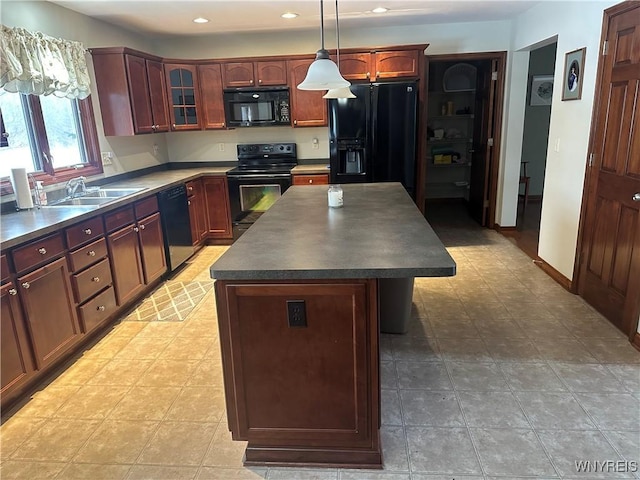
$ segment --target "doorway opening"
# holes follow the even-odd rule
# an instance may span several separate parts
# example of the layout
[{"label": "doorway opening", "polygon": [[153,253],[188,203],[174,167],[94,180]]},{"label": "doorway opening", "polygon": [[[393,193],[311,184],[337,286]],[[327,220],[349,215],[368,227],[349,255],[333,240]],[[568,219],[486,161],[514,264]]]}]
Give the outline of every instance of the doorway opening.
[{"label": "doorway opening", "polygon": [[537,258],[541,216],[542,210],[551,109],[557,42],[531,50],[529,58],[527,91],[523,131],[516,224],[516,230],[511,234],[519,248],[529,255],[533,260]]},{"label": "doorway opening", "polygon": [[462,215],[473,218],[479,225],[493,228],[495,221],[500,138],[502,115],[502,101],[504,93],[504,68],[506,52],[488,52],[485,53],[428,56],[426,63],[427,88],[426,109],[426,126],[425,210],[427,219],[444,208],[458,212]]}]

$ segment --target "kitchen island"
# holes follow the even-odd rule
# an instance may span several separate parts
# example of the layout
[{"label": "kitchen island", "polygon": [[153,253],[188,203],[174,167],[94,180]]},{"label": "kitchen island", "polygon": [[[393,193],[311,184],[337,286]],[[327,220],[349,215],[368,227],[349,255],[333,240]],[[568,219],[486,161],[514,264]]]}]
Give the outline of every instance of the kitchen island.
[{"label": "kitchen island", "polygon": [[391,318],[396,307],[402,317],[409,314],[405,304],[411,302],[410,288],[414,277],[451,276],[455,274],[455,263],[400,183],[344,185],[344,208],[327,208],[327,186],[303,186],[290,188],[210,269],[215,284],[229,429],[234,440],[248,440],[244,465],[294,465],[363,468],[382,468],[382,459],[379,436],[380,415],[379,344],[380,314]]}]

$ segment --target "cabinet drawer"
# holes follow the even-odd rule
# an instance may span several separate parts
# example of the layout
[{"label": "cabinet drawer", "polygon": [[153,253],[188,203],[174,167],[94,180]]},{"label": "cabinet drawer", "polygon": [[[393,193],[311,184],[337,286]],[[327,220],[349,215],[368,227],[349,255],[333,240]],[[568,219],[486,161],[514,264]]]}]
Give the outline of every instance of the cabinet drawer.
[{"label": "cabinet drawer", "polygon": [[67,242],[68,249],[73,249],[98,237],[104,234],[104,230],[102,218],[98,216],[68,228],[65,231]]},{"label": "cabinet drawer", "polygon": [[65,251],[62,236],[58,233],[27,244],[13,251],[13,257],[16,273],[29,269],[58,256]]},{"label": "cabinet drawer", "polygon": [[104,259],[97,264],[78,274],[72,275],[72,280],[77,303],[82,303],[91,296],[112,283],[110,264],[108,259]]},{"label": "cabinet drawer", "polygon": [[107,250],[106,241],[104,237],[69,254],[70,267],[72,272],[76,272],[94,263],[107,255]]},{"label": "cabinet drawer", "polygon": [[116,301],[113,287],[109,287],[109,288],[78,308],[82,331],[86,333],[92,330],[103,322],[116,311]]},{"label": "cabinet drawer", "polygon": [[293,180],[293,185],[323,185],[329,183],[329,174],[314,174],[312,175],[294,175]]},{"label": "cabinet drawer", "polygon": [[118,229],[128,224],[134,223],[134,212],[132,206],[128,206],[105,215],[105,224],[107,232],[110,232]]},{"label": "cabinet drawer", "polygon": [[157,198],[155,195],[146,199],[136,202],[134,207],[135,209],[135,218],[140,219],[145,217],[158,211],[158,203]]},{"label": "cabinet drawer", "polygon": [[4,284],[9,278],[9,269],[7,257],[6,255],[1,255],[0,258],[0,265],[1,283]]}]

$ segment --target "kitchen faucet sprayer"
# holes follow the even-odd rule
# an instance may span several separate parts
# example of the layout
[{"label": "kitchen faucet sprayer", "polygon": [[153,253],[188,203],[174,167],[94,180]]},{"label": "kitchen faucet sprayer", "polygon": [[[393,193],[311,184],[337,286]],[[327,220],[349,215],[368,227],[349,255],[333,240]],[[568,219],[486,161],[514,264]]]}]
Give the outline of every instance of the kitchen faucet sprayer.
[{"label": "kitchen faucet sprayer", "polygon": [[86,177],[82,176],[72,178],[67,182],[66,186],[67,196],[72,198],[76,196],[76,193],[79,187],[81,191],[83,193],[87,192],[86,191],[85,178]]}]

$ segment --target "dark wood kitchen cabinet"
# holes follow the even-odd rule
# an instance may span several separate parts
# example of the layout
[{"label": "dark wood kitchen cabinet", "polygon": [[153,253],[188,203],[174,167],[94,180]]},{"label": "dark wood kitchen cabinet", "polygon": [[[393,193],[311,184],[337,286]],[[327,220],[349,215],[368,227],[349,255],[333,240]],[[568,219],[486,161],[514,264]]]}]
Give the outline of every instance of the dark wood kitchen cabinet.
[{"label": "dark wood kitchen cabinet", "polygon": [[424,55],[424,48],[422,51],[418,50],[404,50],[376,52],[374,55],[374,67],[375,76],[372,72],[372,81],[387,79],[411,77],[420,77],[420,57]]},{"label": "dark wood kitchen cabinet", "polygon": [[[340,72],[346,80],[355,81],[365,81],[370,79],[372,70],[371,65],[371,53],[368,52],[364,53],[341,53],[339,58],[340,64]],[[331,57],[336,60],[335,56]]]},{"label": "dark wood kitchen cabinet", "polygon": [[169,119],[163,66],[160,58],[151,56],[125,48],[101,48],[92,50],[92,54],[105,136],[118,136],[165,132],[169,131]]},{"label": "dark wood kitchen cabinet", "polygon": [[157,212],[153,214],[141,219],[137,221],[139,239],[142,255],[144,276],[146,285],[150,284],[163,275],[167,270],[167,265],[164,247],[164,242],[160,214],[161,213]]},{"label": "dark wood kitchen cabinet", "polygon": [[81,334],[76,314],[75,305],[72,292],[66,258],[63,257],[49,263],[33,272],[20,276],[17,282],[26,315],[26,321],[31,338],[36,365],[39,370],[47,366],[67,351],[80,340]]},{"label": "dark wood kitchen cabinet", "polygon": [[230,213],[229,208],[229,196],[226,176],[207,176],[202,178],[206,207],[207,233],[208,238],[226,240],[233,238]]},{"label": "dark wood kitchen cabinet", "polygon": [[201,89],[202,119],[204,129],[222,129],[226,128],[226,124],[223,97],[222,76],[220,64],[206,64],[204,65],[198,65],[198,72]]},{"label": "dark wood kitchen cabinet", "polygon": [[206,206],[202,179],[196,179],[186,183],[191,230],[193,246],[198,245],[202,243],[207,236],[208,232],[206,212]]},{"label": "dark wood kitchen cabinet", "polygon": [[287,73],[286,62],[283,60],[274,60],[270,61],[244,62],[230,62],[224,64],[224,88],[250,87],[255,86],[263,87],[270,86],[285,86],[287,83]]},{"label": "dark wood kitchen cabinet", "polygon": [[32,358],[32,351],[23,316],[17,288],[13,283],[9,282],[0,286],[0,320],[1,324],[0,333],[0,366],[1,370],[0,375],[1,384],[0,395],[3,405],[13,397],[21,386],[32,377],[35,369]]},{"label": "dark wood kitchen cabinet", "polygon": [[[369,81],[373,82],[386,79],[405,78],[420,78],[420,57],[424,55],[425,46],[404,50],[385,50],[369,52],[354,52],[350,50],[340,54],[340,71],[344,78],[351,81]],[[331,59],[336,60],[335,54]]]},{"label": "dark wood kitchen cabinet", "polygon": [[[118,307],[122,306],[134,298],[150,284],[161,277],[167,270],[160,216],[157,210],[157,200],[155,196],[135,203],[135,212],[133,205],[116,211],[105,216],[105,223],[109,232],[107,242]],[[155,213],[148,213],[155,208]]]},{"label": "dark wood kitchen cabinet", "polygon": [[314,59],[288,60],[288,65],[290,84],[291,118],[294,127],[304,127],[327,126],[328,122],[327,105],[327,100],[322,97],[327,92],[321,91],[308,91],[300,90],[296,87],[305,79],[309,67]]},{"label": "dark wood kitchen cabinet", "polygon": [[164,64],[168,100],[170,113],[171,125],[171,130],[175,131],[188,130],[201,130],[199,87],[196,65],[190,64]]}]

